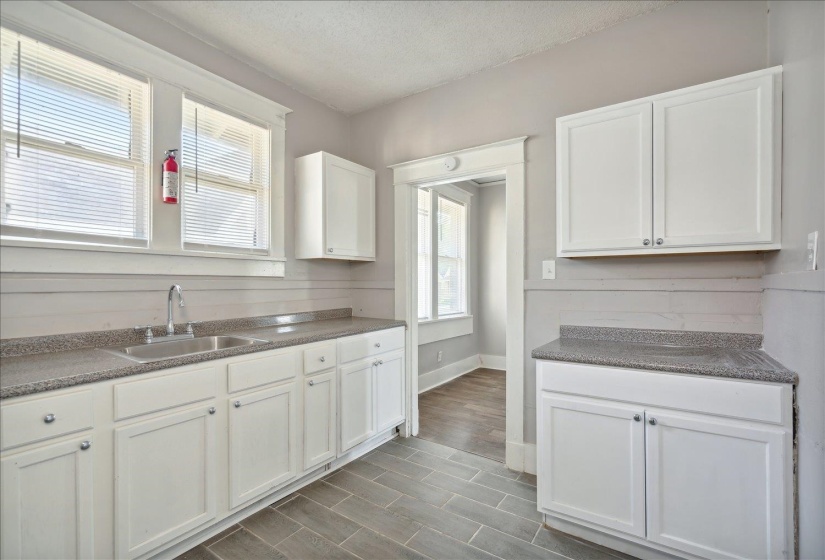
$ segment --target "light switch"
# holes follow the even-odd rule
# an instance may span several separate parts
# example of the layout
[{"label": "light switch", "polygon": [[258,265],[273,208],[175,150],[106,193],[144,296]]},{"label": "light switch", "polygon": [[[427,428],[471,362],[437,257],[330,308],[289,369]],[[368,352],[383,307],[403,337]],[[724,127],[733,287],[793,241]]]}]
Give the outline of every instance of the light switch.
[{"label": "light switch", "polygon": [[542,279],[547,280],[554,280],[556,277],[556,273],[555,260],[546,260],[542,262]]},{"label": "light switch", "polygon": [[806,264],[806,270],[812,271],[817,269],[817,264],[816,259],[817,255],[818,235],[818,231],[816,231],[808,234],[807,251],[806,255],[807,259]]}]

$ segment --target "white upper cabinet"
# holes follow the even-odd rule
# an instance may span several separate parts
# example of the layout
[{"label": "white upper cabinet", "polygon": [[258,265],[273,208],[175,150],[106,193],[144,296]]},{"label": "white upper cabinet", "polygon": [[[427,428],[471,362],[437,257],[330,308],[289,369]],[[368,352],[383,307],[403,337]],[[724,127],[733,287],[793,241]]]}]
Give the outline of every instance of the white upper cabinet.
[{"label": "white upper cabinet", "polygon": [[359,261],[375,261],[375,171],[325,152],[319,152],[296,159],[295,174],[296,235],[295,244],[296,259],[316,259],[320,258]]},{"label": "white upper cabinet", "polygon": [[559,238],[563,247],[568,251],[633,249],[642,248],[645,238],[650,245],[652,194],[652,103],[644,102],[617,109],[602,111],[584,116],[559,121],[557,127],[559,201]]},{"label": "white upper cabinet", "polygon": [[780,249],[781,66],[557,119],[557,235],[559,257],[706,252],[773,250]]}]

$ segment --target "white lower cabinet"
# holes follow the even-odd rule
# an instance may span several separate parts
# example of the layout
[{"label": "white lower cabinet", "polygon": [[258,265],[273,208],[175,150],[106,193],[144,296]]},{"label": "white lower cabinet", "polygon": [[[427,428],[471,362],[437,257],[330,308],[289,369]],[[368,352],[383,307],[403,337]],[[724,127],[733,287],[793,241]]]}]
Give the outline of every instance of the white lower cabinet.
[{"label": "white lower cabinet", "polygon": [[792,412],[792,386],[541,361],[537,368],[538,399],[537,459],[539,511],[548,514],[547,523],[572,523],[678,556],[713,559],[793,559]]},{"label": "white lower cabinet", "polygon": [[304,415],[303,468],[306,470],[330,461],[336,457],[337,398],[335,370],[326,373],[314,375],[304,382]]},{"label": "white lower cabinet", "polygon": [[[320,475],[324,466],[362,442],[362,450],[380,442],[379,435],[404,421],[404,328],[395,328],[323,342],[256,353],[89,384],[82,389],[72,388],[0,401],[0,560],[25,559],[153,558],[174,555],[170,548],[194,546],[194,538],[234,515],[263,506],[265,500]],[[346,359],[337,359],[342,348]]]},{"label": "white lower cabinet", "polygon": [[115,428],[115,555],[119,558],[131,558],[153,549],[172,539],[206,523],[216,517],[216,421],[214,403],[205,403],[193,408]]},{"label": "white lower cabinet", "polygon": [[380,356],[375,367],[375,431],[379,432],[397,425],[404,419],[404,368],[405,356],[404,351],[397,351]]},{"label": "white lower cabinet", "polygon": [[2,530],[0,548],[2,558],[42,560],[49,559],[60,560],[92,558],[93,554],[93,452],[90,439],[78,437],[68,441],[51,444],[4,458],[0,464],[2,491],[0,495]]},{"label": "white lower cabinet", "polygon": [[540,403],[543,440],[539,462],[550,476],[542,478],[539,490],[543,507],[587,521],[639,536],[645,536],[645,439],[642,408],[590,399],[571,397],[542,391],[540,395]]},{"label": "white lower cabinet", "polygon": [[789,558],[792,554],[785,546],[784,479],[784,452],[788,435],[780,428],[745,426],[738,422],[687,413],[649,410],[646,414],[647,442],[646,462],[648,494],[647,536],[649,540],[707,558]]},{"label": "white lower cabinet", "polygon": [[344,366],[340,368],[340,452],[344,453],[371,437],[375,432],[374,396],[375,386],[374,374],[375,360],[367,359]]},{"label": "white lower cabinet", "polygon": [[296,382],[290,382],[275,388],[259,391],[240,397],[230,398],[229,415],[229,464],[230,508],[234,508],[268,491],[292,480],[297,475],[297,421]]}]

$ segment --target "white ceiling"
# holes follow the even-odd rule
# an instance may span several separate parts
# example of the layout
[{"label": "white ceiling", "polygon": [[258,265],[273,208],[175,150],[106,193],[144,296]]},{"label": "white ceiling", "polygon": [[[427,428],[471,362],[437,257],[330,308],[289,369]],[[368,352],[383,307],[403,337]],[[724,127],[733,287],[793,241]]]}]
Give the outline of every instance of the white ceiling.
[{"label": "white ceiling", "polygon": [[552,47],[669,4],[669,0],[590,1],[586,0],[554,1],[314,1],[134,0],[133,3],[259,70],[336,109],[353,114]]}]

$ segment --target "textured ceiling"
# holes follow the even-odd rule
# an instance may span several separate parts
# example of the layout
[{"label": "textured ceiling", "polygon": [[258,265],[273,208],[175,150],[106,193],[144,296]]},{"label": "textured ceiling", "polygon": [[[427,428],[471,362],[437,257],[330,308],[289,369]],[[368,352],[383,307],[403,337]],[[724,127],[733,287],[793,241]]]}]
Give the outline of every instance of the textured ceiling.
[{"label": "textured ceiling", "polygon": [[417,1],[293,1],[137,0],[133,3],[261,71],[338,110],[352,114],[547,49],[671,3],[667,1]]}]

